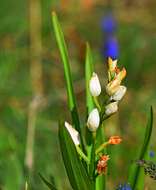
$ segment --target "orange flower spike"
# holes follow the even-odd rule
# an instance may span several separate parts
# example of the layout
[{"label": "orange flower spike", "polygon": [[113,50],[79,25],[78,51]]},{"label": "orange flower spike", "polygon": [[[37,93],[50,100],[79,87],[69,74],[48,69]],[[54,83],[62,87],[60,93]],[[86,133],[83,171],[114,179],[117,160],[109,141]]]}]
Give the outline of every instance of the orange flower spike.
[{"label": "orange flower spike", "polygon": [[99,175],[102,174],[106,174],[107,168],[107,162],[110,158],[109,159],[109,155],[104,155],[102,156],[101,156],[98,162],[97,167],[97,171]]},{"label": "orange flower spike", "polygon": [[113,145],[120,144],[122,140],[119,136],[111,136],[108,142],[108,143]]}]

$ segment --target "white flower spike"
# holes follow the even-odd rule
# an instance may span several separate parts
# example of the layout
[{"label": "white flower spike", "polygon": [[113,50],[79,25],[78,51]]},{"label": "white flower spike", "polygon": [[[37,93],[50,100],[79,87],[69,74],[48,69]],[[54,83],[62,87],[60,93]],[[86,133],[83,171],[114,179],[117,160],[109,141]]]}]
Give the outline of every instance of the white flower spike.
[{"label": "white flower spike", "polygon": [[90,80],[89,85],[90,92],[93,97],[96,97],[100,95],[101,91],[101,87],[99,79],[96,73],[93,72],[92,76]]},{"label": "white flower spike", "polygon": [[110,99],[116,101],[120,101],[122,99],[126,92],[127,88],[124,86],[120,85],[118,90],[110,97]]},{"label": "white flower spike", "polygon": [[105,107],[105,114],[108,116],[114,114],[116,111],[117,113],[118,107],[118,102],[114,102],[109,104]]},{"label": "white flower spike", "polygon": [[71,136],[71,137],[73,141],[76,146],[80,145],[80,137],[78,131],[73,128],[69,123],[65,121],[65,126]]},{"label": "white flower spike", "polygon": [[90,131],[95,132],[99,126],[100,122],[100,118],[99,114],[98,109],[96,109],[96,108],[92,110],[89,115],[87,123],[87,126]]}]

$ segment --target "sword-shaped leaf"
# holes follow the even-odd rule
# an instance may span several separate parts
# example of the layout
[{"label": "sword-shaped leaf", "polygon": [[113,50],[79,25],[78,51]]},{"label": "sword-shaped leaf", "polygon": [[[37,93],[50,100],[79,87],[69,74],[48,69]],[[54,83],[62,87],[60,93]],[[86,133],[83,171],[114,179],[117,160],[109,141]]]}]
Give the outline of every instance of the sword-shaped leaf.
[{"label": "sword-shaped leaf", "polygon": [[73,190],[92,190],[91,181],[88,175],[87,171],[79,157],[78,153],[77,153],[75,145],[72,140],[68,132],[64,126],[64,123],[60,123],[59,130],[59,138],[60,146],[64,163],[69,180]]},{"label": "sword-shaped leaf", "polygon": [[72,79],[71,74],[69,61],[69,57],[66,44],[65,42],[63,33],[56,14],[54,11],[52,14],[52,21],[55,35],[57,42],[58,48],[59,48],[62,61],[64,68],[64,73],[66,82],[66,86],[68,98],[68,104],[71,114],[73,123],[73,127],[74,125],[77,131],[78,130],[80,134],[82,141],[81,131],[80,127],[78,114],[76,104],[76,99],[74,93]]},{"label": "sword-shaped leaf", "polygon": [[[135,165],[133,164],[130,171],[129,178],[128,182],[131,184],[132,189],[142,190],[144,186],[144,176],[142,168],[141,169],[139,165]],[[145,159],[149,144],[152,132],[153,124],[153,110],[151,106],[149,117],[146,128],[144,141],[143,144],[139,157],[138,161],[139,160],[141,160]]]}]

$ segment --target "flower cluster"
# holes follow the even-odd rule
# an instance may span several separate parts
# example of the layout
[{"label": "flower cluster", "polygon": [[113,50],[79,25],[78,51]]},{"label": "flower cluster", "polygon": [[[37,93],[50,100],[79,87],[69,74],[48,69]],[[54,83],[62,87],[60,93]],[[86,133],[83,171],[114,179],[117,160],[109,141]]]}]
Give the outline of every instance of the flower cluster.
[{"label": "flower cluster", "polygon": [[104,34],[103,40],[104,44],[103,42],[102,55],[107,59],[109,57],[111,57],[113,60],[118,58],[119,54],[119,47],[117,39],[115,33],[117,28],[117,24],[115,19],[112,13],[113,12],[110,12],[105,15],[105,16],[102,20],[101,26],[103,34]]},{"label": "flower cluster", "polygon": [[108,116],[114,114],[118,109],[118,104],[121,99],[122,99],[126,92],[126,87],[122,85],[121,84],[122,80],[125,78],[126,74],[126,70],[124,67],[121,71],[117,66],[117,60],[115,60],[113,61],[109,56],[108,61],[108,84],[106,86],[106,92],[109,97],[109,103],[105,108],[105,114]]},{"label": "flower cluster", "polygon": [[97,172],[99,175],[102,174],[106,174],[107,168],[107,162],[110,158],[109,159],[109,155],[104,155],[102,156],[101,156],[98,162],[97,167]]}]

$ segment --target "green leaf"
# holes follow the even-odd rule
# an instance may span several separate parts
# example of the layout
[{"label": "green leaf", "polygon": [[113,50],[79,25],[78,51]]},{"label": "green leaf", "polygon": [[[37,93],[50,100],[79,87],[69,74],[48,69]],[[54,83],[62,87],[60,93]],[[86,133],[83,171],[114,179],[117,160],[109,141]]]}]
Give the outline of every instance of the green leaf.
[{"label": "green leaf", "polygon": [[66,168],[67,174],[71,185],[74,190],[92,190],[91,183],[91,181],[89,177],[86,169],[81,161],[77,152],[74,144],[68,132],[64,126],[64,123],[60,123],[59,130],[59,138],[60,146],[64,163],[64,164]]},{"label": "green leaf", "polygon": [[[132,189],[142,190],[144,186],[144,176],[142,168],[139,168],[141,167],[135,164],[133,164],[130,171],[129,178],[128,182],[131,184]],[[148,149],[149,144],[152,132],[153,124],[153,110],[151,106],[149,117],[146,128],[144,140],[143,145],[141,149],[141,151],[138,159],[141,160],[146,158],[146,154]]]},{"label": "green leaf", "polygon": [[42,181],[46,184],[49,189],[53,190],[57,190],[57,189],[54,185],[49,182],[48,183],[48,179],[47,181],[39,172],[39,175]]},{"label": "green leaf", "polygon": [[93,60],[91,50],[89,45],[87,42],[86,47],[86,57],[85,66],[85,70],[86,86],[86,103],[87,111],[87,115],[91,112],[94,107],[94,102],[89,90],[89,82],[91,78],[93,71]]},{"label": "green leaf", "polygon": [[91,147],[91,157],[89,167],[89,174],[92,181],[92,189],[95,190],[95,141],[94,141]]},{"label": "green leaf", "polygon": [[[92,55],[90,47],[88,43],[86,43],[86,51],[85,68],[85,72],[86,88],[86,112],[87,112],[86,116],[88,117],[89,113],[91,112],[94,107],[94,102],[92,97],[90,93],[89,86],[89,82],[91,78],[93,71],[93,62]],[[85,133],[86,131],[85,137],[86,135],[86,141],[88,146],[87,148],[87,152],[89,156],[89,159],[91,159],[91,148],[92,150],[91,144],[93,139],[92,138],[92,134],[88,129],[86,126]]]},{"label": "green leaf", "polygon": [[[70,68],[69,61],[69,57],[66,44],[65,42],[63,33],[56,14],[54,11],[52,14],[52,21],[55,35],[60,52],[62,60],[62,61],[64,68],[64,72],[66,83],[68,99],[68,102],[69,108],[71,112],[73,123],[75,126],[76,130],[78,130],[81,136],[81,131],[80,126],[78,114],[76,105],[76,101],[74,93],[72,80]],[[81,139],[82,141],[82,136]]]}]

